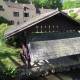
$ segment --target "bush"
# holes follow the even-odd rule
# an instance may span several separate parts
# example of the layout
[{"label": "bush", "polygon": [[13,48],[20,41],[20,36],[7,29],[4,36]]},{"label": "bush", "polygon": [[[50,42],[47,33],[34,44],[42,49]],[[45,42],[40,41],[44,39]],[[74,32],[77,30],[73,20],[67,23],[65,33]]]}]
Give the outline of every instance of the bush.
[{"label": "bush", "polygon": [[[6,27],[6,24],[4,23],[0,25],[0,45],[2,43],[6,45],[5,43],[10,44],[10,45],[15,47],[17,44],[16,44],[16,40],[18,40],[18,38],[16,36],[13,36],[6,39],[5,39],[3,37],[4,36],[4,33],[9,28],[13,27],[13,26],[8,26]],[[17,39],[16,38],[17,38]]]},{"label": "bush", "polygon": [[77,14],[75,12],[71,12],[73,13],[70,13],[70,15],[73,19],[77,17]]},{"label": "bush", "polygon": [[6,24],[4,23],[0,25],[0,29],[6,26]]},{"label": "bush", "polygon": [[12,36],[8,38],[7,38],[5,42],[7,42],[5,43],[11,46],[15,46],[14,47],[18,48],[22,45],[21,44],[20,45],[21,41],[19,37],[20,36]]},{"label": "bush", "polygon": [[16,77],[17,71],[15,68],[8,67],[10,68],[5,68],[4,70],[0,70],[0,80],[15,80],[15,79],[17,76]]},{"label": "bush", "polygon": [[[18,49],[16,49],[14,47],[11,47],[11,46],[9,47],[8,44],[5,43],[6,42],[6,39],[3,38],[4,35],[4,32],[8,29],[15,26],[14,25],[11,26],[8,26],[6,27],[6,24],[3,23],[3,24],[0,25],[0,80],[15,80],[16,77],[16,74],[17,74],[17,69],[16,68],[17,65],[13,62],[16,61],[18,63],[19,62],[19,56],[17,54],[19,50]],[[12,67],[9,67],[9,66],[12,66]],[[11,60],[11,59],[13,59]],[[13,61],[13,60],[15,60]],[[13,39],[14,40],[14,39]],[[11,42],[11,41],[10,42]],[[14,68],[13,68],[14,67]]]},{"label": "bush", "polygon": [[3,37],[4,33],[7,27],[6,28],[6,23],[5,25],[4,23],[0,25],[0,44],[1,44],[3,40],[4,42]]},{"label": "bush", "polygon": [[0,17],[0,24],[4,23],[8,23],[6,24],[11,25],[10,21],[1,16]]},{"label": "bush", "polygon": [[80,18],[77,17],[74,19],[80,22]]},{"label": "bush", "polygon": [[71,12],[73,13],[70,13],[70,16],[77,21],[80,22],[80,18],[78,18],[76,13],[75,12]]}]

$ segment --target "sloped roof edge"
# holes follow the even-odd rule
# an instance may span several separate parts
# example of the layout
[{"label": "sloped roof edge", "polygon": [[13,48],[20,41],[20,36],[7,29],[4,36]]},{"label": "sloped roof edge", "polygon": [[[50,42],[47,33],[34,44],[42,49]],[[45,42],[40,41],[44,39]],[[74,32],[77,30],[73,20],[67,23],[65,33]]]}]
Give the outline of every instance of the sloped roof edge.
[{"label": "sloped roof edge", "polygon": [[19,25],[16,27],[10,29],[6,31],[5,30],[4,37],[5,38],[7,38],[20,32],[30,27],[31,27],[36,24],[49,18],[60,13],[69,18],[78,24],[79,24],[80,27],[80,23],[76,21],[69,16],[64,13],[65,12],[59,11],[53,11],[51,12],[45,13],[35,17],[26,22],[22,23],[24,24]]},{"label": "sloped roof edge", "polygon": [[31,9],[36,9],[34,5],[35,4],[28,4],[20,3],[10,2],[4,1],[8,7],[15,8],[21,8],[22,9],[24,7]]}]

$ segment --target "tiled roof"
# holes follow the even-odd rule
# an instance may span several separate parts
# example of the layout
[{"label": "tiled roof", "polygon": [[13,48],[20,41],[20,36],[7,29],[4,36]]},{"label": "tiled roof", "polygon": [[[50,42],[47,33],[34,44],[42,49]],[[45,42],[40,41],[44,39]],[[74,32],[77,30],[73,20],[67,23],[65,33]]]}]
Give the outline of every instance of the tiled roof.
[{"label": "tiled roof", "polygon": [[36,11],[36,13],[40,13],[41,14],[53,11],[57,10],[55,9],[47,9],[41,8],[37,8]]},{"label": "tiled roof", "polygon": [[27,7],[29,9],[35,9],[35,8],[34,4],[24,4],[20,3],[8,2],[5,1],[5,3],[6,3],[8,7],[16,8],[20,8]]}]

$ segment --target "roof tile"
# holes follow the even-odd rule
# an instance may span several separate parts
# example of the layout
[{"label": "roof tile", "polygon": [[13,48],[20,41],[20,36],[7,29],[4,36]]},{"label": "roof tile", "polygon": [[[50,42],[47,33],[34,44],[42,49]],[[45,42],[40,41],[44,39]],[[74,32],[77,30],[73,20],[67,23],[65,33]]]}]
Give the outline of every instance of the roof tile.
[{"label": "roof tile", "polygon": [[34,4],[24,4],[20,3],[8,2],[5,1],[5,3],[6,3],[8,7],[17,8],[21,8],[26,7],[30,9],[35,9],[35,8]]}]

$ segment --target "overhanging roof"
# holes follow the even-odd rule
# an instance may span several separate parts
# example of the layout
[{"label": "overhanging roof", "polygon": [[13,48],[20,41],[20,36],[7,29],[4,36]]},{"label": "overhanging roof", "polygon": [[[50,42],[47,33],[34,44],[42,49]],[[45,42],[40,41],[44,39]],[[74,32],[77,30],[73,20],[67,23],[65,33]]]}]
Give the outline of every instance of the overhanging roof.
[{"label": "overhanging roof", "polygon": [[47,19],[60,13],[65,16],[67,17],[76,23],[80,26],[80,23],[79,23],[64,13],[65,12],[59,11],[53,11],[51,12],[45,13],[35,17],[31,19],[26,22],[24,22],[24,23],[19,25],[16,27],[12,28],[8,30],[4,33],[4,38],[6,38],[11,36],[24,30],[30,27],[31,27],[36,24],[41,22],[42,21],[46,20]]},{"label": "overhanging roof", "polygon": [[[54,38],[51,40],[47,40],[35,41],[33,38],[35,37],[32,37],[31,41],[32,40],[31,42],[30,40],[29,49],[30,54],[31,58],[31,61],[36,61],[50,59],[55,59],[61,57],[73,55],[80,54],[80,36],[79,38],[80,34],[80,33],[53,33],[55,34],[51,34],[52,36],[53,35],[51,38]],[[47,35],[43,35],[44,38],[46,38],[46,36],[50,39],[50,37],[50,33],[48,37]],[[37,40],[40,40],[40,37],[38,37],[39,39]]]}]

